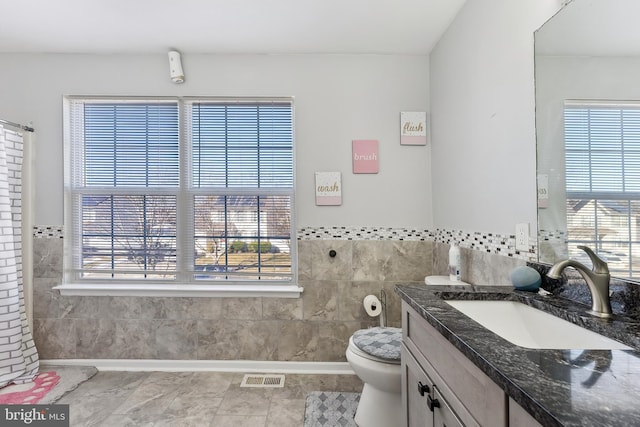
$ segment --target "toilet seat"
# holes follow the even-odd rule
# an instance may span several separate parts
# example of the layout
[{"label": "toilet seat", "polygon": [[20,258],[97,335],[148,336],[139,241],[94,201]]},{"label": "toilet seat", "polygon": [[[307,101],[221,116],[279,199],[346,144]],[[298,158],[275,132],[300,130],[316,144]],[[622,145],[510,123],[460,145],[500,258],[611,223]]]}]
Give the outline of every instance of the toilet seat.
[{"label": "toilet seat", "polygon": [[351,337],[349,341],[348,350],[355,355],[371,361],[376,362],[392,365],[399,365],[401,360],[387,360],[378,358],[359,349],[353,342],[353,337]]},{"label": "toilet seat", "polygon": [[349,343],[349,348],[353,353],[370,360],[382,363],[392,364],[396,365],[400,364],[401,354],[402,331],[400,328],[382,327],[373,327],[375,328],[364,329],[356,331],[350,338]]}]

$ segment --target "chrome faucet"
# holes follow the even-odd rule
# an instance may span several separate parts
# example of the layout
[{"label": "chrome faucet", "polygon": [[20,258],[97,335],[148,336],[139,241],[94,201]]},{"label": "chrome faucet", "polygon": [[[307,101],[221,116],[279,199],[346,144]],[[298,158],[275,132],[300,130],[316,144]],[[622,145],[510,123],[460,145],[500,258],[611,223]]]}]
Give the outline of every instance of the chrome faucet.
[{"label": "chrome faucet", "polygon": [[586,282],[590,291],[592,299],[592,308],[587,312],[599,317],[606,318],[612,317],[612,311],[609,296],[610,273],[607,263],[599,257],[587,246],[577,246],[585,252],[586,252],[592,262],[593,266],[592,270],[579,262],[571,259],[561,261],[552,266],[547,275],[551,279],[560,279],[562,271],[567,267],[574,267],[582,276]]}]

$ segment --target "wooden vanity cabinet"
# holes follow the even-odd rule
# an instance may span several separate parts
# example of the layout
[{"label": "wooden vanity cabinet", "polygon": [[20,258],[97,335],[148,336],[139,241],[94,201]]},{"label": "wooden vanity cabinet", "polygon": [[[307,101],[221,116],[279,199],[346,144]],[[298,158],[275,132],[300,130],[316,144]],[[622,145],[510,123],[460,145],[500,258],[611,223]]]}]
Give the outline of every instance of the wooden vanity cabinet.
[{"label": "wooden vanity cabinet", "polygon": [[449,404],[431,379],[424,371],[407,348],[403,344],[402,348],[403,388],[403,405],[406,410],[405,415],[406,425],[410,426],[433,427],[437,426],[460,427],[464,426]]},{"label": "wooden vanity cabinet", "polygon": [[519,427],[541,427],[543,426],[512,399],[496,384],[445,338],[407,303],[402,302],[402,317],[403,340],[402,349],[402,397],[405,427],[475,426],[498,427],[514,426]]},{"label": "wooden vanity cabinet", "polygon": [[517,403],[513,399],[509,398],[509,426],[526,427],[542,427],[542,425],[536,420]]},{"label": "wooden vanity cabinet", "polygon": [[403,301],[402,391],[404,414],[407,427],[448,425],[506,427],[508,423],[508,400],[503,390],[450,343],[412,308]]},{"label": "wooden vanity cabinet", "polygon": [[401,356],[402,366],[402,402],[405,413],[403,419],[406,420],[406,426],[416,427],[414,426],[431,427],[434,425],[433,420],[433,414],[429,408],[427,399],[431,392],[433,386],[433,382],[419,365],[403,343]]}]

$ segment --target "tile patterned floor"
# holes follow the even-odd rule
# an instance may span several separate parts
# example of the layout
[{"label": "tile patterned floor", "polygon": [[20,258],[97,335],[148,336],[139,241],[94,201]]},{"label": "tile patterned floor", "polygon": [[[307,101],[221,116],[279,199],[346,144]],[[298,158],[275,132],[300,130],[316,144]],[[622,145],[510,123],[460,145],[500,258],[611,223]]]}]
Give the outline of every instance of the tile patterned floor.
[{"label": "tile patterned floor", "polygon": [[303,427],[306,395],[311,391],[333,391],[360,392],[363,384],[356,376],[344,375],[308,375],[286,374],[284,388],[240,388],[244,373],[201,372],[100,372],[55,403],[70,404],[70,426],[97,426],[112,427],[139,426],[254,427]]}]

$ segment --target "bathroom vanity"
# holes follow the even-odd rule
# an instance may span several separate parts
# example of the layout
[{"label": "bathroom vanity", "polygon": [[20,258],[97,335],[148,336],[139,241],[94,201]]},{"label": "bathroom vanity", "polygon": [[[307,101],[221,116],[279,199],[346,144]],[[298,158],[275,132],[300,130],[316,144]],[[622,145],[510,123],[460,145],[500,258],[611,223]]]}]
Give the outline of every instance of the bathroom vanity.
[{"label": "bathroom vanity", "polygon": [[403,406],[407,408],[407,426],[476,426],[481,425],[502,426],[506,425],[504,392],[486,375],[453,346],[411,307],[407,303],[403,303],[403,343],[402,347],[403,397]]},{"label": "bathroom vanity", "polygon": [[[584,312],[585,306],[560,298],[513,290],[509,287],[468,287],[464,289],[442,286],[398,285],[395,290],[403,300],[402,390],[404,417],[408,427],[419,426],[463,425],[470,426],[605,426],[640,425],[640,352],[635,350],[533,349],[515,345],[474,321],[448,304],[446,300],[504,300],[517,301],[566,319],[635,348],[640,348],[640,324],[634,320],[616,316],[612,320],[595,319]],[[506,314],[504,322],[510,322]]]}]

